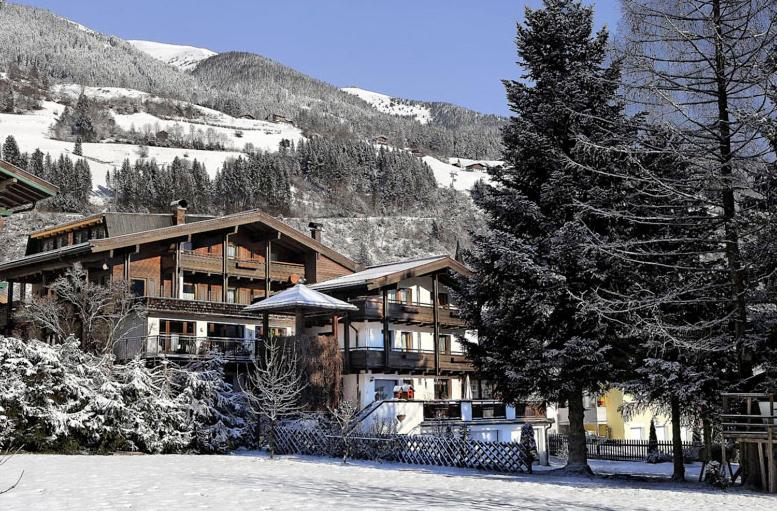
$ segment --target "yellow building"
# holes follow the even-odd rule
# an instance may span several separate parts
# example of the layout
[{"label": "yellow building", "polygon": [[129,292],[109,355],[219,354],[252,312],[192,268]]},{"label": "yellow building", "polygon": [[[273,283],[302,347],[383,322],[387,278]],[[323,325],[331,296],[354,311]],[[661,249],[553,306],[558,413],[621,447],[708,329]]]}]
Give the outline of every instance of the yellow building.
[{"label": "yellow building", "polygon": [[[620,410],[632,399],[618,389],[613,389],[602,396],[585,398],[584,426],[587,432],[600,437],[615,439],[647,440],[649,436],[650,422],[653,418],[655,424],[658,441],[672,441],[672,425],[670,417],[647,410],[632,414],[626,419]],[[567,433],[569,425],[567,408],[555,409],[548,407],[549,415],[556,420],[557,433]],[[684,441],[688,441],[692,438],[689,428],[682,426],[681,431],[681,436]]]}]

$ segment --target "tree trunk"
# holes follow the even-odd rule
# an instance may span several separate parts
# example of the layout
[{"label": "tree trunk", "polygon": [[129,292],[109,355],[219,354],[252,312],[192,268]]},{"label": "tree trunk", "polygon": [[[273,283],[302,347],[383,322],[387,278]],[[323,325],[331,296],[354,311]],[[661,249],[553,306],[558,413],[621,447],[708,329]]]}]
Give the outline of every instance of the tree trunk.
[{"label": "tree trunk", "polygon": [[673,450],[673,471],[672,480],[677,481],[685,481],[685,473],[682,438],[681,437],[681,414],[679,398],[672,396],[671,401],[672,438]]},{"label": "tree trunk", "polygon": [[729,102],[727,84],[727,67],[722,41],[726,36],[721,17],[721,0],[712,0],[714,30],[716,34],[715,41],[715,76],[717,93],[719,149],[721,162],[720,172],[723,182],[721,195],[725,226],[725,253],[729,270],[731,286],[731,298],[733,307],[732,330],[734,344],[737,349],[738,364],[741,379],[752,376],[752,364],[749,353],[745,353],[744,336],[747,320],[747,309],[745,295],[745,278],[741,260],[733,175],[732,135],[730,125]]},{"label": "tree trunk", "polygon": [[583,389],[579,387],[571,391],[568,396],[569,424],[570,429],[568,441],[568,458],[565,471],[574,473],[591,474],[593,473],[588,464],[587,455],[586,436],[584,426],[584,416],[583,393]]}]

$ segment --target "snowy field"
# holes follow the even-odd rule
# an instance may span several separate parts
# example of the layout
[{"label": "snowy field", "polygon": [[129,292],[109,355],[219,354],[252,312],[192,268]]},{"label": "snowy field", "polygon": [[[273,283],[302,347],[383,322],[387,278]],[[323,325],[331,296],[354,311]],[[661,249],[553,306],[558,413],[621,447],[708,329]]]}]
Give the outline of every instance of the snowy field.
[{"label": "snowy field", "polygon": [[[691,482],[681,485],[664,482],[635,482],[596,478],[562,477],[550,474],[520,475],[512,476],[465,470],[356,462],[343,466],[336,460],[300,457],[283,457],[275,460],[253,453],[229,456],[80,456],[20,455],[11,460],[0,473],[0,486],[11,482],[21,469],[26,472],[19,486],[10,493],[0,496],[0,507],[3,511],[62,510],[147,510],[318,509],[419,510],[423,509],[472,510],[502,509],[640,511],[644,510],[681,511],[724,509],[728,511],[745,510],[752,511],[777,509],[777,498],[734,489],[724,493]],[[607,470],[607,462],[594,462],[594,469]]]}]

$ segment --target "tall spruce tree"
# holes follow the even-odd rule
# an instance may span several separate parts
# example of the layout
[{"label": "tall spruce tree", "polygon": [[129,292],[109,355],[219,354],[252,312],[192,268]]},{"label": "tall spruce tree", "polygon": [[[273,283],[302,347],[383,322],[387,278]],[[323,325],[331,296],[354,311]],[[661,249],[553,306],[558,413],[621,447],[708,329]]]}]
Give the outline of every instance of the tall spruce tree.
[{"label": "tall spruce tree", "polygon": [[12,135],[8,135],[2,147],[2,151],[3,159],[9,163],[21,167],[24,165],[19,147],[15,139]]},{"label": "tall spruce tree", "polygon": [[[474,235],[474,245],[467,258],[475,273],[462,283],[464,314],[470,325],[478,330],[479,342],[467,347],[481,375],[495,381],[499,393],[509,402],[531,398],[568,404],[570,421],[568,471],[589,473],[584,428],[584,395],[597,393],[610,384],[621,357],[615,333],[593,313],[580,312],[580,297],[616,278],[604,257],[598,259],[584,248],[591,229],[605,237],[615,226],[608,222],[593,222],[587,227],[579,221],[580,203],[616,201],[605,171],[597,175],[580,169],[579,139],[605,144],[621,144],[622,133],[614,132],[608,122],[624,116],[617,92],[620,76],[618,64],[608,64],[608,35],[605,29],[593,34],[593,10],[573,0],[545,0],[541,9],[527,9],[524,23],[518,25],[517,47],[520,65],[525,72],[521,81],[505,81],[510,107],[514,114],[504,132],[506,167],[490,171],[494,186],[479,186],[475,201],[487,212],[488,232]],[[585,164],[603,167],[614,164],[596,157]]]}]

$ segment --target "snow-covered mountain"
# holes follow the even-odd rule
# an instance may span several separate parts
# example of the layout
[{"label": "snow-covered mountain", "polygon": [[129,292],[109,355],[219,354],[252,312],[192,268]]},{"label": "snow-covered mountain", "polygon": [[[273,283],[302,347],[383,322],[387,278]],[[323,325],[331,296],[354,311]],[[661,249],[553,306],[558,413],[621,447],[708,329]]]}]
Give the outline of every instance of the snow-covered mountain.
[{"label": "snow-covered mountain", "polygon": [[368,103],[381,112],[399,116],[415,118],[420,124],[427,124],[433,119],[432,114],[429,108],[418,103],[393,97],[383,94],[355,87],[348,87],[340,89],[349,94],[355,95]]},{"label": "snow-covered mountain", "polygon": [[184,71],[190,71],[194,69],[199,62],[217,54],[217,53],[207,49],[183,45],[170,44],[150,41],[138,40],[128,40],[127,42],[139,50],[147,54],[156,59],[178,68]]}]

